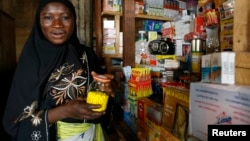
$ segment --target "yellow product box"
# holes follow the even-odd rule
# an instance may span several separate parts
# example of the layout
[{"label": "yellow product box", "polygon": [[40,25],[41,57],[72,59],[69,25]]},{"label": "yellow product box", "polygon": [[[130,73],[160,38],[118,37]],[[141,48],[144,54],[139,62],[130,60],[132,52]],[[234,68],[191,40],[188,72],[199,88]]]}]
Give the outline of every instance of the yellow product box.
[{"label": "yellow product box", "polygon": [[232,49],[233,45],[233,30],[223,30],[225,31],[221,31],[220,34],[220,45],[221,51],[224,51],[226,49]]},{"label": "yellow product box", "polygon": [[225,38],[225,37],[233,35],[233,30],[223,30],[225,31],[221,31],[220,34],[220,41],[226,41],[229,39]]},{"label": "yellow product box", "polygon": [[156,31],[148,31],[148,41],[152,41],[157,39],[157,35],[158,36]]},{"label": "yellow product box", "polygon": [[160,131],[156,130],[153,128],[151,128],[149,127],[147,138],[147,141],[161,141],[160,138]]},{"label": "yellow product box", "polygon": [[233,50],[233,42],[229,41],[230,42],[226,41],[221,41],[220,44],[220,50],[222,51],[226,51]]},{"label": "yellow product box", "polygon": [[162,127],[179,139],[187,139],[187,135],[189,116],[189,90],[185,88],[181,87],[167,86],[168,87],[163,87],[164,105],[164,109],[162,119]]},{"label": "yellow product box", "polygon": [[146,97],[150,96],[153,92],[152,89],[151,80],[143,81],[139,82],[130,80],[128,81],[129,89],[129,95],[134,96],[139,98],[142,97]]},{"label": "yellow product box", "polygon": [[174,136],[168,131],[166,130],[162,127],[161,126],[160,137],[160,141],[181,141],[179,139]]},{"label": "yellow product box", "polygon": [[104,44],[103,49],[103,54],[115,54],[115,46],[112,45],[114,44]]},{"label": "yellow product box", "polygon": [[139,120],[138,119],[137,132],[137,136],[140,141],[161,141],[160,138],[160,134],[161,132],[149,126],[143,122]]},{"label": "yellow product box", "polygon": [[142,81],[146,81],[151,79],[150,68],[132,68],[131,75],[131,76],[130,80],[133,81],[139,82]]},{"label": "yellow product box", "polygon": [[168,59],[172,60],[176,60],[176,55],[155,55],[156,59],[159,60]]},{"label": "yellow product box", "polygon": [[153,121],[148,118],[146,118],[146,122],[147,126],[148,126],[153,129],[159,132],[161,127],[161,125],[155,123],[155,121]]},{"label": "yellow product box", "polygon": [[231,19],[220,20],[220,31],[229,30],[233,30],[233,28],[234,22],[232,21],[234,21],[233,18],[229,18]]}]

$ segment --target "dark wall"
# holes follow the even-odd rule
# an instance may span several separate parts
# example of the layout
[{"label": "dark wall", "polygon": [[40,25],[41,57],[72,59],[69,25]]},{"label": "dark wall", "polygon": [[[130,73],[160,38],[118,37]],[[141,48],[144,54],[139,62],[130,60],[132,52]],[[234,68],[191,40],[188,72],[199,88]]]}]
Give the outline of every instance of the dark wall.
[{"label": "dark wall", "polygon": [[0,129],[1,137],[8,139],[9,137],[4,130],[2,126],[2,117],[7,99],[10,85],[12,77],[16,64],[16,60],[15,41],[15,25],[14,18],[2,11],[0,11],[0,59],[0,80],[2,81],[1,86],[1,103],[0,112],[1,117],[0,119],[1,127]]},{"label": "dark wall", "polygon": [[15,39],[15,9],[15,1],[17,0],[0,0],[0,73],[1,87],[0,112],[0,134],[1,138],[7,141],[10,141],[10,137],[5,131],[3,128],[2,123],[2,117],[7,99],[10,85],[13,73],[16,65],[16,60]]}]

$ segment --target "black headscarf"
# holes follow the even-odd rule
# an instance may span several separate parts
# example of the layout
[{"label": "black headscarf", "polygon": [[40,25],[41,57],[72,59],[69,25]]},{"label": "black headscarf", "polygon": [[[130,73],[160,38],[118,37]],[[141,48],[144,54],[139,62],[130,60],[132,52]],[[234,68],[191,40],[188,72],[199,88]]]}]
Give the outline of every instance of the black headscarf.
[{"label": "black headscarf", "polygon": [[[24,47],[21,55],[19,59],[13,79],[3,119],[3,124],[7,132],[13,135],[11,136],[16,136],[17,130],[16,126],[18,125],[13,122],[23,111],[23,108],[34,101],[41,98],[43,94],[45,86],[51,73],[60,62],[63,58],[64,54],[70,51],[75,53],[75,58],[81,58],[80,54],[84,51],[88,54],[88,60],[92,61],[96,61],[97,58],[93,51],[82,45],[79,42],[76,31],[76,22],[74,24],[75,28],[71,37],[67,42],[61,45],[54,45],[49,42],[43,35],[41,30],[40,19],[40,13],[44,6],[52,2],[59,2],[64,4],[70,10],[74,17],[76,21],[76,15],[74,7],[69,0],[41,0],[37,8],[35,20],[32,30]],[[90,63],[90,71],[95,70],[98,72],[95,68],[99,67],[97,63]]]}]

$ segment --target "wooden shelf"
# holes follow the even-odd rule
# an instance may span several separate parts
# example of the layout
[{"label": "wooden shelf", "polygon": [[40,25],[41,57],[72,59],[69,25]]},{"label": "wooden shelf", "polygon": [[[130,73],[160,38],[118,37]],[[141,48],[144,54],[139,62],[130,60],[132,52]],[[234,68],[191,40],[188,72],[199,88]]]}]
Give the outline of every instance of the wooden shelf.
[{"label": "wooden shelf", "polygon": [[121,15],[119,16],[123,15],[119,12],[111,11],[102,11],[101,15],[103,16],[104,15],[111,15],[115,16],[116,15]]},{"label": "wooden shelf", "polygon": [[107,58],[105,57],[110,58],[122,58],[122,54],[103,54],[103,57]]},{"label": "wooden shelf", "polygon": [[169,18],[161,16],[155,16],[142,14],[139,14],[135,15],[135,18],[147,19],[152,20],[156,20],[167,21],[171,21],[174,19],[170,18]]},{"label": "wooden shelf", "polygon": [[[123,60],[123,66],[129,66],[134,67],[135,65],[135,37],[136,33],[135,24],[138,20],[153,20],[168,21],[172,21],[172,19],[170,18],[165,17],[161,16],[156,16],[141,14],[135,14],[135,0],[123,0],[123,5],[122,12],[112,11],[102,11],[102,6],[103,0],[95,0],[94,8],[95,10],[95,24],[96,46],[96,52],[99,58],[105,58],[106,62],[107,70],[108,72],[112,70],[109,68],[111,64],[109,61],[113,58],[122,58]],[[110,17],[114,19],[115,20],[116,30],[116,35],[118,36],[120,32],[121,32],[120,27],[122,27],[123,37],[123,54],[119,54],[119,40],[117,37],[115,46],[116,48],[116,54],[114,55],[103,55],[103,32],[102,34],[103,18],[105,17]],[[117,26],[117,25],[121,25],[122,26]]]},{"label": "wooden shelf", "polygon": [[[141,14],[135,14],[135,18],[145,19],[154,20],[168,21],[172,21],[174,19],[166,17],[162,16],[156,16]],[[117,15],[122,16],[122,13],[118,12],[110,11],[103,11],[101,14],[102,16],[107,15],[113,15],[113,16]]]}]

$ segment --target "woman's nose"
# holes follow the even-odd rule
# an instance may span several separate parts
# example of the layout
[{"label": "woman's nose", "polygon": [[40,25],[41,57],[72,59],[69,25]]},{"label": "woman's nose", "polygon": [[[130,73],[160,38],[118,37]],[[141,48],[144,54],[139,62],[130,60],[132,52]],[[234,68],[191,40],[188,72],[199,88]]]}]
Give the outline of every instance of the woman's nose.
[{"label": "woman's nose", "polygon": [[57,27],[62,27],[63,25],[62,21],[59,19],[54,19],[52,25],[52,26]]}]

